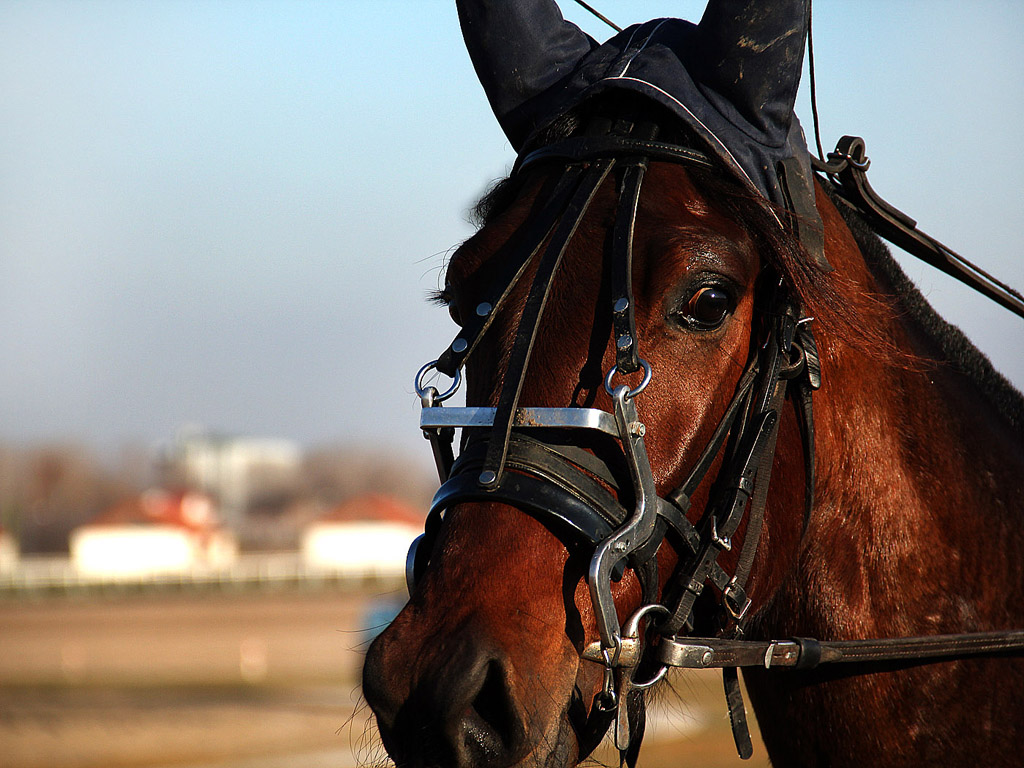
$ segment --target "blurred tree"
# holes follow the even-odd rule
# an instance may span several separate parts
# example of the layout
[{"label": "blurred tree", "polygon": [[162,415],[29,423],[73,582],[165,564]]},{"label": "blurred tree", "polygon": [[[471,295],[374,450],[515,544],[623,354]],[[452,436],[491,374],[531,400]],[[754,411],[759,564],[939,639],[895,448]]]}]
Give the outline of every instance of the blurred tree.
[{"label": "blurred tree", "polygon": [[2,523],[17,536],[22,552],[67,552],[69,532],[74,528],[120,500],[137,493],[140,489],[126,473],[116,474],[104,466],[87,450],[79,446],[55,444],[41,447],[19,448],[4,445],[0,450],[0,509],[3,515]]}]

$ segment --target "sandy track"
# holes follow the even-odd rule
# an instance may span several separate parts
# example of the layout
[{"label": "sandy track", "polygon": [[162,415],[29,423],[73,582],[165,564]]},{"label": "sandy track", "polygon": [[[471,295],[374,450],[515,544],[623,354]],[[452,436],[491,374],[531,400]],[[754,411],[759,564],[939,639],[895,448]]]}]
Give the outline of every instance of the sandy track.
[{"label": "sandy track", "polygon": [[[360,627],[388,595],[335,592],[135,596],[87,601],[8,602],[0,604],[0,768],[339,768],[374,763],[374,745],[363,736],[370,718],[359,706],[356,684],[366,640]],[[768,765],[759,744],[753,761],[741,763],[733,752],[718,678],[693,674],[674,678],[681,697],[659,707],[640,764],[646,768],[764,767]],[[601,754],[607,764],[617,763],[608,749]]]}]

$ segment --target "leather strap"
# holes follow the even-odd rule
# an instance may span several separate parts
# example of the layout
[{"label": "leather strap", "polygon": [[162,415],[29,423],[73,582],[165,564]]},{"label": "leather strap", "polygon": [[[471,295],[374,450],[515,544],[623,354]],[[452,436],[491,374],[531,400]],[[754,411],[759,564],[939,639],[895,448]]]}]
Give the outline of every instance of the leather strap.
[{"label": "leather strap", "polygon": [[723,683],[730,719],[731,729],[740,759],[749,759],[753,753],[753,749],[743,701],[742,693],[738,678],[738,673],[736,667],[724,667],[723,672]]},{"label": "leather strap", "polygon": [[631,158],[622,177],[619,205],[612,236],[612,261],[611,265],[612,317],[617,370],[622,374],[633,373],[640,368],[636,339],[636,327],[632,285],[632,262],[633,234],[642,183],[646,169],[646,163],[643,158]]},{"label": "leather strap", "polygon": [[626,517],[626,512],[614,496],[586,474],[574,468],[567,462],[558,462],[542,450],[516,439],[514,435],[509,447],[508,467],[518,471],[504,474],[494,488],[482,489],[477,482],[477,469],[480,465],[479,450],[471,460],[464,460],[462,455],[450,478],[438,490],[431,505],[430,516],[438,516],[456,504],[473,501],[506,502],[536,516],[544,522],[554,523],[560,534],[574,541],[594,546],[608,536]]},{"label": "leather strap", "polygon": [[666,498],[685,509],[689,507],[689,500],[708,472],[734,425],[755,383],[760,370],[759,361],[755,356],[748,364],[738,383],[732,399],[704,450],[684,482],[677,488],[667,494]]},{"label": "leather strap", "polygon": [[1018,292],[917,228],[916,221],[881,198],[868,183],[866,174],[870,164],[864,140],[860,137],[843,136],[837,144],[836,150],[829,154],[829,163],[811,157],[814,169],[829,175],[838,194],[864,217],[878,234],[909,253],[969,286],[1019,316],[1024,317],[1024,297]]},{"label": "leather strap", "polygon": [[499,482],[504,469],[505,456],[516,410],[543,312],[552,287],[552,279],[559,266],[570,241],[594,196],[611,170],[614,160],[598,160],[588,168],[567,210],[557,225],[551,240],[542,257],[528,297],[524,306],[500,394],[487,454],[479,480],[483,487],[494,487]]},{"label": "leather strap", "polygon": [[745,446],[742,450],[743,460],[723,487],[725,491],[725,499],[705,516],[705,523],[701,532],[702,546],[692,567],[684,571],[682,590],[669,618],[659,626],[659,632],[670,635],[678,633],[687,621],[696,600],[703,590],[704,585],[719,555],[731,547],[731,538],[743,516],[744,510],[754,488],[754,478],[778,418],[775,413],[763,413],[759,419],[755,430],[744,440]]},{"label": "leather strap", "polygon": [[707,154],[693,149],[653,140],[622,137],[589,135],[569,138],[534,150],[519,158],[511,173],[516,174],[541,161],[554,160],[565,162],[577,162],[599,158],[610,158],[634,156],[643,156],[649,159],[680,163],[709,170],[715,170],[715,163]]},{"label": "leather strap", "polygon": [[809,321],[802,321],[797,330],[797,342],[804,358],[804,371],[797,381],[795,390],[798,407],[799,424],[801,429],[805,464],[805,498],[802,534],[807,532],[815,500],[816,468],[815,432],[813,413],[813,392],[821,387],[821,371],[819,355]]},{"label": "leather strap", "polygon": [[[778,418],[768,437],[756,471],[754,492],[751,498],[747,528],[733,578],[723,596],[725,608],[735,622],[732,634],[736,637],[742,636],[743,623],[749,608],[749,600],[743,590],[753,565],[762,530],[778,432]],[[775,302],[778,311],[775,331],[769,343],[770,359],[766,367],[770,372],[765,382],[764,392],[759,401],[766,412],[781,417],[790,379],[800,375],[805,364],[803,353],[796,355],[797,363],[791,363],[797,326],[797,308],[780,286]]]},{"label": "leather strap", "polygon": [[943,635],[860,640],[822,641],[812,638],[796,638],[785,640],[725,640],[718,638],[661,638],[657,650],[658,661],[668,666],[693,669],[739,667],[762,667],[768,669],[810,670],[822,664],[849,663],[905,662],[911,663],[944,659],[961,659],[983,655],[1020,654],[1024,649],[1024,630],[1011,630]]},{"label": "leather strap", "polygon": [[463,320],[464,326],[450,345],[440,356],[436,364],[437,370],[450,377],[465,365],[466,361],[475,349],[501,307],[555,226],[577,188],[582,174],[582,167],[568,167],[558,180],[550,194],[542,197],[546,202],[536,215],[529,217],[521,234],[514,235],[504,249],[510,251],[508,258],[497,259],[498,271],[483,301],[479,302],[471,316]]}]

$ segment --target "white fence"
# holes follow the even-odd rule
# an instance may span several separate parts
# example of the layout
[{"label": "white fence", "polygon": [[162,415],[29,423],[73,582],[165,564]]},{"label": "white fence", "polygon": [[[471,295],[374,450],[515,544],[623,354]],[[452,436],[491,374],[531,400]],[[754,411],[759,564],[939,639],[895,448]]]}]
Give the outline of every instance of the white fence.
[{"label": "white fence", "polygon": [[309,588],[352,588],[372,585],[387,588],[400,587],[405,578],[373,568],[354,569],[342,566],[334,568],[311,565],[298,552],[244,553],[231,565],[215,569],[199,565],[173,573],[158,573],[129,579],[119,576],[107,578],[79,572],[68,557],[22,556],[13,569],[0,571],[0,595],[27,595],[60,592],[93,591],[129,591],[143,589],[185,590],[190,589],[272,589],[288,587]]}]

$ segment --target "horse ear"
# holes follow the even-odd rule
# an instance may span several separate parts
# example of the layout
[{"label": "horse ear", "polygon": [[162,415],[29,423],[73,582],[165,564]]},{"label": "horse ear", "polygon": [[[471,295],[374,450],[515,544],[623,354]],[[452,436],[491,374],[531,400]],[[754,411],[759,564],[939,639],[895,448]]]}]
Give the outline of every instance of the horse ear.
[{"label": "horse ear", "polygon": [[699,25],[700,54],[690,60],[701,69],[695,78],[710,86],[742,114],[743,118],[771,139],[784,140],[792,122],[793,110],[802,69],[803,54],[810,18],[810,0],[778,0],[774,2],[759,0],[710,0]]},{"label": "horse ear", "polygon": [[554,0],[457,0],[458,13],[467,49],[495,114],[516,151],[535,128],[536,112],[528,106],[531,99],[550,90],[571,73],[582,58],[598,44],[577,27],[564,19]]}]

